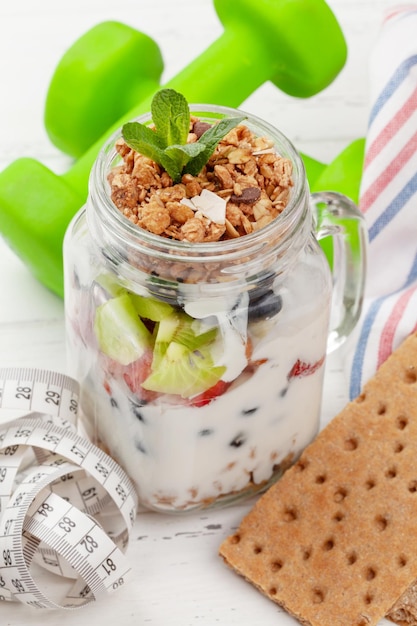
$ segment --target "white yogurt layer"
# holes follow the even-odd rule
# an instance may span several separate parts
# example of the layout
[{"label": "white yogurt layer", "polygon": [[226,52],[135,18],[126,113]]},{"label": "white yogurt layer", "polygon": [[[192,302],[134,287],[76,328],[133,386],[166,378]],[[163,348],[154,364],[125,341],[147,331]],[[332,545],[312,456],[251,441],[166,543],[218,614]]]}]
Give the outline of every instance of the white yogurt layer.
[{"label": "white yogurt layer", "polygon": [[[327,303],[309,298],[310,284],[301,299],[294,284],[299,282],[294,275],[291,280],[291,293],[285,293],[282,310],[272,319],[251,324],[248,329],[253,345],[252,360],[265,361],[251,371],[246,371],[221,395],[205,406],[198,407],[164,404],[163,396],[154,403],[143,406],[135,405],[131,394],[123,380],[110,379],[101,371],[97,355],[91,351],[88,374],[83,383],[83,409],[87,420],[98,438],[129,474],[136,484],[141,502],[151,509],[171,511],[193,509],[213,500],[231,498],[237,493],[255,486],[262,487],[281,472],[280,465],[294,460],[316,434],[319,423],[324,365],[319,366],[314,372],[288,379],[288,375],[296,362],[314,364],[322,360],[328,323]],[[305,280],[312,268],[304,267],[304,272],[297,271],[298,279]],[[241,371],[241,356],[238,351],[235,355]],[[227,362],[233,361],[233,352],[229,352]]]},{"label": "white yogurt layer", "polygon": [[[311,338],[316,334],[321,335],[327,323],[322,316],[295,338],[291,336],[279,337],[265,346],[265,357],[275,352],[280,358],[271,358],[243,381],[209,404],[200,408],[144,406],[136,408],[136,417],[121,385],[112,385],[112,401],[101,386],[90,389],[95,399],[96,426],[99,438],[109,446],[112,454],[125,468],[137,485],[141,502],[152,509],[193,508],[201,502],[243,490],[252,482],[260,484],[270,479],[278,465],[292,455],[293,461],[317,433],[320,410],[323,366],[313,374],[288,381],[287,375],[296,359],[305,356],[303,346],[309,345],[308,353],[312,356]],[[317,360],[322,356],[318,345]]]}]

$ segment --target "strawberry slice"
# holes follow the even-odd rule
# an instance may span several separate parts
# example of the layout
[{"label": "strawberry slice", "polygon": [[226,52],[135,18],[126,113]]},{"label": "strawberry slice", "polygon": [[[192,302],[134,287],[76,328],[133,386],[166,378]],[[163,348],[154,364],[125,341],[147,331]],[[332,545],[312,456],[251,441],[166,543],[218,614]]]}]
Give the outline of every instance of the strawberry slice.
[{"label": "strawberry slice", "polygon": [[150,375],[153,356],[152,351],[148,350],[137,360],[127,365],[122,364],[102,353],[99,353],[99,358],[105,377],[103,385],[106,392],[111,396],[112,388],[112,381],[119,381],[124,380],[131,392],[135,394],[139,401],[146,403],[150,402],[158,397],[158,393],[142,389],[142,382]]},{"label": "strawberry slice", "polygon": [[123,378],[132,393],[134,393],[141,401],[149,402],[155,399],[159,394],[156,392],[146,390],[142,388],[142,384],[146,378],[150,375],[153,356],[152,351],[146,351],[141,358],[123,367]]},{"label": "strawberry slice", "polygon": [[217,383],[205,391],[197,395],[190,399],[189,404],[195,407],[200,407],[204,406],[208,404],[217,397],[221,395],[226,392],[231,383],[220,380]]},{"label": "strawberry slice", "polygon": [[313,374],[323,365],[325,358],[324,354],[323,357],[314,363],[310,363],[302,361],[299,359],[295,362],[287,376],[287,380],[289,381],[293,378],[299,378],[307,376]]}]

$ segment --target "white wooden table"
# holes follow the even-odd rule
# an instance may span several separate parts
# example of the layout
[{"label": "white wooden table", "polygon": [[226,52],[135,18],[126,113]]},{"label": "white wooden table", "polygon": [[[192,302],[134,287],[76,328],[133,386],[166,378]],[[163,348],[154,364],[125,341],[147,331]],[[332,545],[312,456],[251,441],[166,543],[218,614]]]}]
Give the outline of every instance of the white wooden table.
[{"label": "white wooden table", "polygon": [[[227,569],[217,555],[218,545],[237,525],[250,506],[250,502],[222,510],[179,517],[152,513],[139,514],[127,553],[134,569],[133,580],[107,599],[75,612],[68,611],[40,613],[17,603],[3,603],[0,609],[1,623],[5,626],[61,624],[67,626],[93,621],[100,625],[207,626],[295,625],[295,621],[250,586]],[[120,20],[152,36],[161,48],[165,62],[164,79],[171,77],[221,33],[222,29],[210,0],[45,0],[3,1],[0,5],[0,169],[21,155],[35,157],[58,173],[65,171],[72,162],[50,144],[43,126],[44,99],[53,69],[66,49],[82,34],[95,24],[108,19]],[[325,91],[307,101],[290,98],[271,85],[264,85],[244,103],[243,108],[271,121],[292,139],[300,150],[327,163],[352,140],[366,133],[368,109],[368,58],[385,10],[393,4],[386,0],[329,0],[343,28],[349,45],[349,59],[341,74]],[[65,372],[66,367],[62,302],[34,279],[0,237],[0,366],[33,366]],[[330,356],[327,365],[323,409],[323,424],[332,417],[346,401],[342,359],[340,353]]]}]

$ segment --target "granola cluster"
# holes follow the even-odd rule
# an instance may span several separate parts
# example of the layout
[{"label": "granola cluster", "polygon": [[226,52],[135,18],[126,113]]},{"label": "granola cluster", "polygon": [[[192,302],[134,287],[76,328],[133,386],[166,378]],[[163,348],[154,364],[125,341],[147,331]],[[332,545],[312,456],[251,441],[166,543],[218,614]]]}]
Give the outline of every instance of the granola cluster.
[{"label": "granola cluster", "polygon": [[[198,243],[211,242],[241,237],[265,226],[277,217],[287,205],[292,182],[292,164],[290,160],[277,154],[273,148],[272,140],[265,137],[257,137],[246,125],[239,125],[231,131],[220,141],[211,157],[198,176],[184,174],[180,183],[174,184],[167,172],[152,160],[134,151],[121,138],[115,146],[123,160],[122,164],[112,169],[108,178],[111,188],[111,198],[115,205],[131,222],[152,233],[168,238]],[[220,216],[213,217],[204,212],[194,200],[210,191],[223,200],[224,209]],[[188,141],[195,142],[210,125],[192,116]]]}]

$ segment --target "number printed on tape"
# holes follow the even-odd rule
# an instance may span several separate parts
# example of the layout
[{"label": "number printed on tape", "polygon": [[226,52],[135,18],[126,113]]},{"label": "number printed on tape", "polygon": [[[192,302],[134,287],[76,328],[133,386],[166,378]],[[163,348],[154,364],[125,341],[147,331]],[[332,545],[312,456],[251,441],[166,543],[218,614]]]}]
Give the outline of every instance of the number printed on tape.
[{"label": "number printed on tape", "polygon": [[[116,462],[91,442],[77,433],[75,428],[79,390],[77,382],[67,376],[47,370],[0,368],[0,600],[19,601],[38,609],[78,608],[123,586],[131,572],[125,553],[137,509],[137,495],[132,482]],[[75,582],[70,592],[57,590],[58,598],[47,597],[41,590],[31,572],[32,562],[56,575],[58,581],[68,577]],[[1,415],[11,410],[27,412],[24,416],[14,419]]]}]

